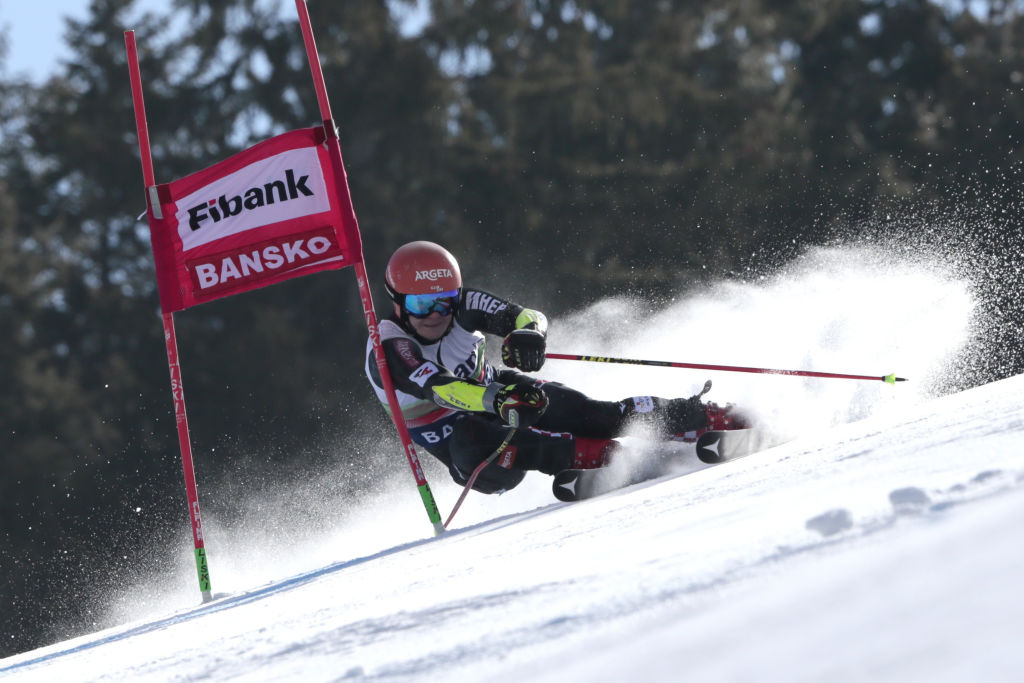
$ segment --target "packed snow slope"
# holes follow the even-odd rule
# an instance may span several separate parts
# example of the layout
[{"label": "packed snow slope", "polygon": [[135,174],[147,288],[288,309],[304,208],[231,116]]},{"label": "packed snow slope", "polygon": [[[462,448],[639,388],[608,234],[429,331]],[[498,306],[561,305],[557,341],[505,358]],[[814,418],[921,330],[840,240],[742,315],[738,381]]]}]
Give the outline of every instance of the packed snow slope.
[{"label": "packed snow slope", "polygon": [[[599,318],[629,316],[626,302],[604,302],[586,315],[599,319],[592,333],[551,337],[552,350],[679,360],[908,376],[903,385],[715,374],[714,398],[752,405],[785,443],[744,459],[708,468],[687,447],[676,446],[687,471],[578,504],[554,503],[546,476],[530,475],[521,487],[500,497],[470,495],[448,533],[434,538],[409,476],[336,520],[336,529],[291,545],[269,530],[242,540],[208,527],[211,572],[218,600],[201,606],[188,567],[134,589],[119,607],[120,625],[0,661],[0,679],[21,681],[322,680],[564,681],[1019,681],[1024,670],[1024,542],[1024,375],[945,396],[932,388],[963,353],[971,322],[972,298],[963,284],[926,268],[864,270],[843,254],[821,254],[802,271],[758,287],[724,288],[717,297],[684,300],[662,312],[633,311],[646,325],[634,338],[614,338]],[[594,393],[646,391],[677,395],[699,386],[705,377],[678,371],[628,372],[552,362],[546,370]],[[434,470],[428,472],[444,515],[460,492]]]}]

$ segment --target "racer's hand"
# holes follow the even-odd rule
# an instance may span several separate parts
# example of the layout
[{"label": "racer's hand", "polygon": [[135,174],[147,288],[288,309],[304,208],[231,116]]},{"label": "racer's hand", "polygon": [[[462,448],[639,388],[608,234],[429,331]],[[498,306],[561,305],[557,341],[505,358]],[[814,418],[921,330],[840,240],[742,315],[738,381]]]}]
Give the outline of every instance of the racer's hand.
[{"label": "racer's hand", "polygon": [[548,404],[548,398],[542,389],[532,384],[522,383],[506,386],[498,391],[494,400],[495,413],[499,415],[504,422],[514,428],[527,427],[536,423],[544,413]]},{"label": "racer's hand", "polygon": [[535,329],[520,329],[512,332],[505,337],[502,348],[502,361],[506,366],[519,369],[525,372],[535,372],[543,366],[545,360],[546,342],[545,335]]}]

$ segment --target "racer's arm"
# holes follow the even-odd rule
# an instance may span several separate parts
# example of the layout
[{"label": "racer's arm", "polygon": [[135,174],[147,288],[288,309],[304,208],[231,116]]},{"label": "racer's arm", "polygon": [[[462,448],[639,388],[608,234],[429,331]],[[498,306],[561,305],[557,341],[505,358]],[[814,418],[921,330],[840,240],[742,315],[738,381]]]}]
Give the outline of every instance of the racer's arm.
[{"label": "racer's arm", "polygon": [[509,424],[515,426],[525,426],[536,421],[546,408],[547,400],[542,391],[531,384],[518,384],[506,385],[499,383],[484,384],[468,379],[459,378],[443,367],[423,357],[414,343],[409,339],[396,338],[382,341],[394,385],[401,391],[452,409],[473,412],[486,412],[498,415]]},{"label": "racer's arm", "polygon": [[462,327],[469,330],[476,330],[504,337],[517,329],[532,329],[546,335],[548,321],[542,312],[524,307],[481,290],[466,288],[463,295],[463,302],[458,311],[457,320]]},{"label": "racer's arm", "polygon": [[502,349],[502,360],[507,366],[533,373],[541,368],[545,360],[547,320],[543,313],[505,300],[480,290],[465,289],[464,300],[459,312],[459,323],[467,329],[484,331],[504,337]]},{"label": "racer's arm", "polygon": [[507,424],[513,427],[527,427],[537,422],[546,410],[548,401],[547,397],[541,388],[530,383],[504,385],[498,382],[484,385],[454,377],[454,381],[439,380],[432,388],[433,400],[438,404],[452,408],[477,412],[488,412],[496,414]]}]

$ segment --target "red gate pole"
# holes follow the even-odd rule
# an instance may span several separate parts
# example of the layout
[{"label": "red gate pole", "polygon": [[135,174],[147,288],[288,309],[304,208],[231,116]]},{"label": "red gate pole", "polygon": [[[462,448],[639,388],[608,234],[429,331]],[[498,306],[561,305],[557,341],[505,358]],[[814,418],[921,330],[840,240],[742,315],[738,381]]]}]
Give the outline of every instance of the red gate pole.
[{"label": "red gate pole", "polygon": [[375,358],[387,398],[392,418],[404,447],[406,458],[415,478],[420,495],[437,536],[445,531],[437,505],[424,474],[402,414],[381,344],[377,320],[364,263],[361,237],[352,203],[335,123],[333,119],[305,0],[295,0],[301,28],[322,119],[327,139],[326,143],[334,168],[337,180],[336,197],[342,203],[341,212],[347,233],[359,255],[354,264],[364,315],[372,344]]},{"label": "red gate pole", "polygon": [[[192,528],[199,585],[203,602],[207,602],[213,599],[208,565],[206,556],[185,404],[173,317],[173,313],[163,313],[163,324],[171,386],[190,519]],[[160,202],[155,196],[155,181],[136,44],[134,31],[125,31],[125,37],[135,115],[145,189],[152,199],[150,212],[160,210]]]}]

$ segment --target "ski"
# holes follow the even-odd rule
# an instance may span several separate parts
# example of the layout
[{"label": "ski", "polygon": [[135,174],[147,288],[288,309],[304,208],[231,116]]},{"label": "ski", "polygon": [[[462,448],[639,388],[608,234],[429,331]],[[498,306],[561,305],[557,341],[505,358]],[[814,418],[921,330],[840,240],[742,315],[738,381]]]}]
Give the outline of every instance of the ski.
[{"label": "ski", "polygon": [[765,433],[756,429],[736,429],[738,430],[708,431],[699,436],[696,443],[696,450],[698,458],[703,462],[710,464],[717,464],[745,456],[769,446]]},{"label": "ski", "polygon": [[[557,499],[564,502],[572,502],[584,500],[608,493],[615,490],[670,474],[678,463],[674,458],[654,458],[642,463],[624,463],[622,459],[614,461],[610,466],[596,469],[569,469],[555,474],[552,484],[552,490]],[[701,435],[696,442],[697,457],[703,462],[709,464],[719,464],[749,455],[771,445],[763,432],[755,429],[741,429],[721,431],[708,431]]]},{"label": "ski", "polygon": [[553,493],[558,500],[565,502],[573,502],[595,497],[618,489],[662,476],[671,472],[674,468],[672,459],[655,457],[644,462],[638,463],[620,459],[605,467],[593,469],[571,469],[558,472],[554,477],[552,484]]}]

